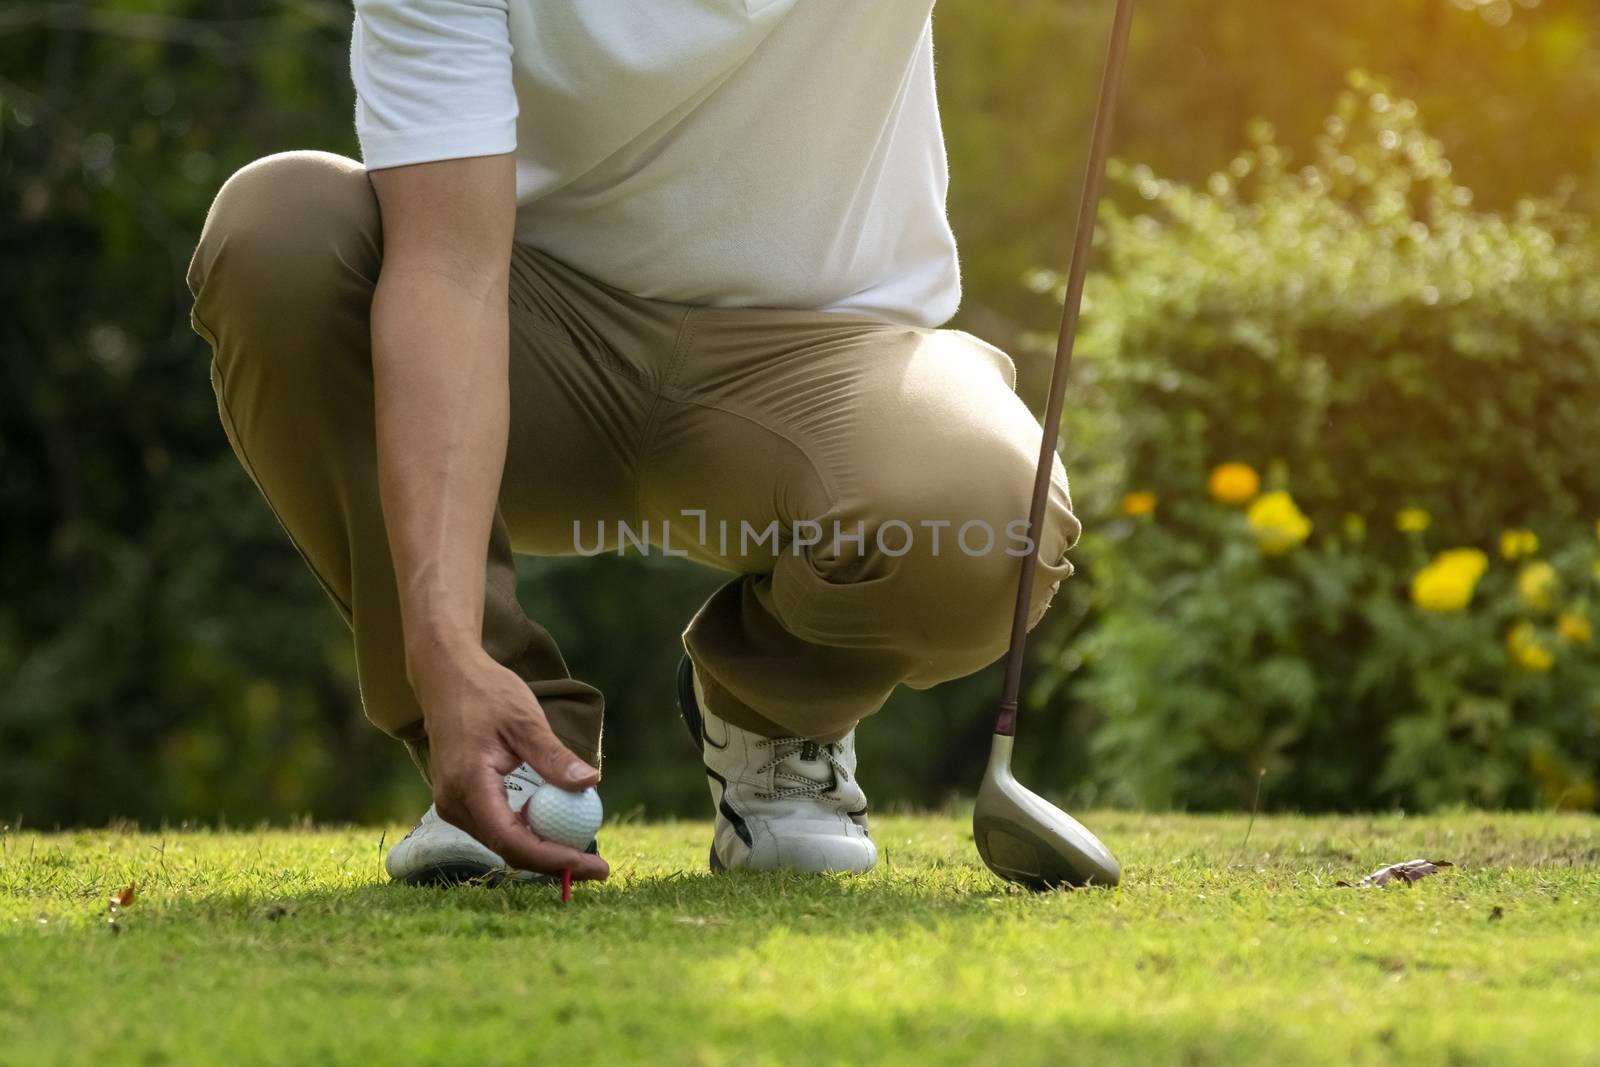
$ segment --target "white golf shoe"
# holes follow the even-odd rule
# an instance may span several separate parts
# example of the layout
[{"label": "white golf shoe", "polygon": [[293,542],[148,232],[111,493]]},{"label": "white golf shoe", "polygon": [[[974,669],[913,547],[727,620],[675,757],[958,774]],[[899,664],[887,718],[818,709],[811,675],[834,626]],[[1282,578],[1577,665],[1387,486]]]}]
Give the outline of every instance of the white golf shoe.
[{"label": "white golf shoe", "polygon": [[[430,805],[414,829],[388,852],[385,862],[386,871],[394,881],[412,885],[448,885],[470,881],[546,883],[555,881],[550,876],[508,868],[502,858],[470,835],[441,818],[435,806]],[[525,763],[504,777],[507,804],[514,811],[521,811],[535,789],[544,784],[542,777]],[[588,851],[595,852],[597,846],[591,842]]]},{"label": "white golf shoe", "polygon": [[678,680],[679,708],[702,754],[716,813],[710,864],[714,872],[729,869],[864,872],[875,866],[878,851],[868,832],[867,799],[857,780],[853,731],[839,742],[824,744],[798,738],[769,738],[730,724],[706,709],[703,693],[687,656],[680,665]]}]

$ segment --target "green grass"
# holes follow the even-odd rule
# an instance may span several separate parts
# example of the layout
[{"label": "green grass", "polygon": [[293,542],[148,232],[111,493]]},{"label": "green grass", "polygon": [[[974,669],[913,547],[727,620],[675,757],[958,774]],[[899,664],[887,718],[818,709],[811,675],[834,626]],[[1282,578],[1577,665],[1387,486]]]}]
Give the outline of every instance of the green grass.
[{"label": "green grass", "polygon": [[[605,887],[581,886],[566,908],[549,888],[413,890],[383,884],[378,829],[4,833],[0,855],[0,1064],[849,1064],[1542,1064],[1600,1063],[1600,843],[1594,818],[1547,816],[1261,818],[1244,846],[1245,818],[1103,815],[1090,820],[1121,856],[1128,874],[1120,890],[1031,896],[1004,888],[978,865],[963,822],[953,817],[881,818],[874,827],[887,859],[871,877],[710,876],[702,872],[707,827],[695,824],[608,826],[601,840],[617,874]],[[1459,866],[1410,887],[1336,888],[1381,864],[1419,856],[1453,860]],[[139,896],[111,927],[106,895],[137,878]]]}]

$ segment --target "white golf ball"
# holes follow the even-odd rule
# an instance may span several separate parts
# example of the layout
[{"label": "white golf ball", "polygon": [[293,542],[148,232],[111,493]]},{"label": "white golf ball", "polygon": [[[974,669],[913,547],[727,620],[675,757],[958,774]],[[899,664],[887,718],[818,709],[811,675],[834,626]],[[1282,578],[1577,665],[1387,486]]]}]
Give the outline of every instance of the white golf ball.
[{"label": "white golf ball", "polygon": [[596,789],[590,787],[577,794],[546,783],[535,789],[525,808],[525,816],[532,831],[541,838],[580,850],[586,850],[601,825],[603,818],[602,804]]}]

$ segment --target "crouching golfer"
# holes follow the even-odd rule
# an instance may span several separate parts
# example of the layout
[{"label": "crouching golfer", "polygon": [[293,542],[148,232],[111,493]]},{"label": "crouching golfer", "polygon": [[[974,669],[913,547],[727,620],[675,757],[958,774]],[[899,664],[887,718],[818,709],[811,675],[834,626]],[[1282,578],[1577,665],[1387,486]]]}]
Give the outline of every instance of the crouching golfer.
[{"label": "crouching golfer", "polygon": [[[930,0],[357,0],[351,56],[363,163],[312,151],[268,156],[233,175],[213,202],[190,272],[195,327],[214,349],[213,383],[231,446],[354,633],[361,698],[370,720],[406,744],[431,783],[435,804],[387,860],[390,875],[408,883],[511,871],[606,878],[604,859],[538,839],[515,813],[530,781],[580,789],[599,780],[603,696],[570,674],[551,636],[520,610],[513,554],[588,554],[638,540],[734,575],[688,622],[678,700],[700,741],[715,813],[713,868],[867,871],[876,861],[852,733],[900,684],[925,687],[975,671],[1005,651],[1040,427],[1013,392],[1014,369],[1005,354],[965,333],[940,329],[960,300],[956,249],[945,215],[946,163],[935,99]],[[1078,532],[1059,465],[1034,598],[1035,621],[1063,577]]]}]

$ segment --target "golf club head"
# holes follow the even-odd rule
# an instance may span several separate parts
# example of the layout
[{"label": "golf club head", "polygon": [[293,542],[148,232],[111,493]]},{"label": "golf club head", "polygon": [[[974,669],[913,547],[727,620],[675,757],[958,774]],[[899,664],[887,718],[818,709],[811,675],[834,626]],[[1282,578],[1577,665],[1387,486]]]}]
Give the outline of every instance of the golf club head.
[{"label": "golf club head", "polygon": [[1018,783],[1011,773],[1010,760],[1013,738],[997,733],[973,813],[973,830],[976,846],[986,865],[999,877],[1037,891],[1067,887],[1116,886],[1120,880],[1120,864],[1097,837],[1071,816]]}]

